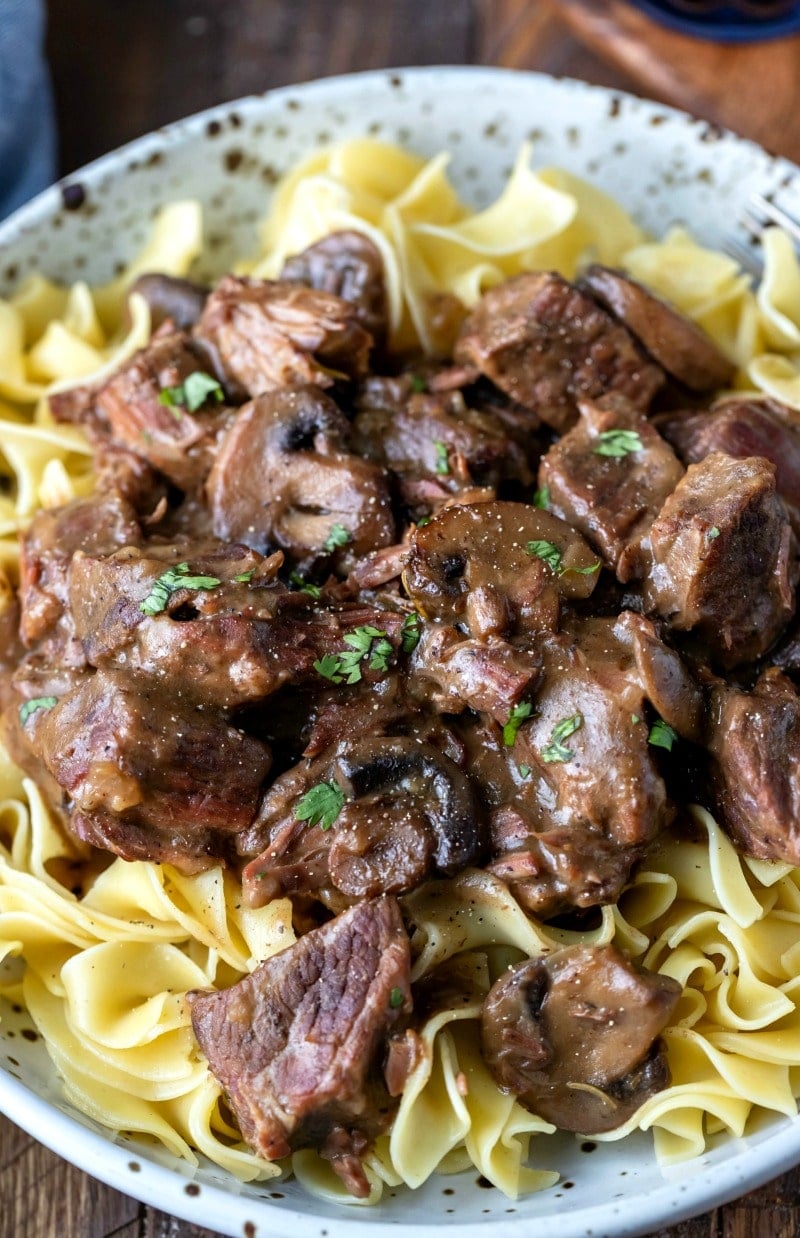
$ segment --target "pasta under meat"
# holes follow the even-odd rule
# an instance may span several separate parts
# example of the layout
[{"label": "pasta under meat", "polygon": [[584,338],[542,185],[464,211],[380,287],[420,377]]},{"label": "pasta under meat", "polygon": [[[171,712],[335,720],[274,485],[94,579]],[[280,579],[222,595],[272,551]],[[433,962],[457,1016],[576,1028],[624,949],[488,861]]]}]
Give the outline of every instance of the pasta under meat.
[{"label": "pasta under meat", "polygon": [[[219,867],[187,877],[168,865],[116,859],[76,895],[69,886],[82,854],[52,821],[41,793],[3,754],[0,769],[0,960],[22,956],[25,970],[0,971],[0,993],[24,1003],[45,1040],[71,1104],[110,1128],[150,1136],[190,1162],[202,1155],[244,1180],[274,1177],[290,1168],[308,1190],[337,1201],[375,1203],[386,1186],[420,1186],[431,1174],[473,1167],[510,1196],[551,1186],[557,1175],[536,1168],[536,1139],[555,1129],[496,1086],[480,1055],[479,1017],[483,997],[505,967],[574,942],[618,945],[629,957],[679,981],[684,991],[665,1037],[672,1082],[620,1128],[595,1138],[617,1139],[637,1128],[654,1130],[656,1152],[664,1164],[699,1154],[718,1131],[738,1137],[758,1110],[794,1115],[800,1083],[800,1020],[797,977],[800,946],[800,869],[741,857],[708,812],[694,808],[695,841],[662,834],[617,902],[602,908],[598,927],[579,932],[529,919],[497,876],[474,869],[427,884],[402,899],[415,953],[414,982],[450,961],[472,999],[434,1012],[419,1032],[426,1052],[409,1076],[391,1132],[378,1137],[364,1164],[371,1193],[357,1202],[314,1150],[295,1152],[288,1166],[264,1162],[242,1143],[195,1043],[184,995],[188,990],[228,987],[294,940],[290,902],[281,897],[254,911],[243,904],[239,883]],[[800,408],[800,272],[791,245],[777,229],[765,233],[765,277],[756,291],[730,258],[701,248],[680,228],[658,242],[646,238],[618,204],[561,169],[532,171],[524,149],[500,199],[483,213],[469,213],[446,178],[446,156],[427,162],[376,142],[356,141],[311,156],[280,183],[262,235],[264,254],[241,268],[254,277],[275,277],[286,259],[334,230],[357,229],[372,239],[384,259],[393,347],[447,351],[454,324],[442,307],[451,296],[471,307],[486,289],[523,270],[554,269],[571,279],[590,259],[623,268],[698,322],[737,364],[736,391],[758,391]],[[38,276],[0,307],[0,470],[9,483],[0,493],[0,564],[11,581],[17,572],[16,531],[41,507],[54,507],[92,489],[91,453],[80,431],[52,423],[46,394],[110,372],[151,338],[148,304],[134,295],[127,329],[121,324],[125,288],[143,270],[185,275],[202,246],[201,221],[193,203],[164,207],[147,249],[111,287],[60,289]]]}]

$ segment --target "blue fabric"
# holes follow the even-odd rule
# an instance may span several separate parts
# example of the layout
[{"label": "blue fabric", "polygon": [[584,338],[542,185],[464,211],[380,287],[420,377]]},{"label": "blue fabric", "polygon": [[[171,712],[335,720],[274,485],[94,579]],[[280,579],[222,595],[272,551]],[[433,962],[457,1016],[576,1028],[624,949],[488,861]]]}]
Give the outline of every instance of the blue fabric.
[{"label": "blue fabric", "polygon": [[56,150],[51,87],[43,50],[45,19],[43,0],[0,0],[0,219],[51,183],[56,175]]}]

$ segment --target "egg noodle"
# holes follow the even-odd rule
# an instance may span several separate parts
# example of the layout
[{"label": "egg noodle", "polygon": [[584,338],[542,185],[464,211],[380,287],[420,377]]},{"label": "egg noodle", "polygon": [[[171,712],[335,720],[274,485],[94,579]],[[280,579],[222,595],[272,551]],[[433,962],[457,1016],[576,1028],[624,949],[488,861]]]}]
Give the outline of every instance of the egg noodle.
[{"label": "egg noodle", "polygon": [[[364,1165],[372,1188],[368,1200],[355,1200],[316,1151],[297,1152],[290,1164],[267,1164],[244,1146],[194,1040],[185,992],[231,985],[294,940],[290,903],[282,898],[255,912],[244,906],[238,881],[218,867],[188,878],[167,865],[115,859],[79,897],[57,878],[78,854],[51,817],[35,783],[23,778],[0,748],[0,994],[24,1003],[47,1046],[71,1104],[108,1128],[152,1139],[194,1164],[199,1153],[243,1180],[266,1179],[290,1171],[313,1193],[348,1204],[376,1203],[386,1186],[419,1186],[434,1172],[456,1172],[472,1166],[509,1196],[550,1186],[558,1175],[537,1168],[534,1137],[555,1129],[497,1088],[480,1056],[479,1021],[482,998],[506,966],[573,942],[616,943],[635,961],[677,979],[685,988],[665,1039],[672,1081],[619,1129],[593,1139],[617,1140],[636,1128],[653,1129],[657,1156],[665,1164],[702,1153],[708,1138],[722,1132],[739,1137],[758,1113],[794,1114],[800,1087],[800,869],[742,858],[706,811],[692,809],[700,843],[662,835],[616,906],[603,907],[598,928],[582,934],[543,925],[525,915],[501,881],[479,870],[428,884],[401,900],[412,935],[414,981],[445,965],[459,978],[467,998],[433,1014],[419,1031],[426,1051],[409,1078],[391,1132],[378,1138]],[[356,140],[311,155],[280,182],[261,234],[263,252],[239,268],[258,277],[276,277],[285,258],[336,229],[359,228],[378,246],[384,260],[393,344],[437,351],[436,300],[451,294],[471,307],[487,288],[524,269],[555,269],[571,279],[588,260],[622,267],[700,324],[737,364],[736,390],[764,392],[800,409],[800,268],[788,238],[776,228],[764,233],[764,275],[757,289],[730,257],[702,248],[681,228],[654,242],[605,194],[557,167],[533,171],[524,148],[500,197],[486,211],[470,212],[448,180],[446,154],[428,161],[374,141]],[[16,533],[39,508],[59,505],[92,490],[91,450],[79,430],[53,423],[47,393],[107,374],[150,339],[149,311],[135,295],[123,320],[126,287],[143,270],[185,275],[202,248],[202,219],[197,203],[164,206],[145,249],[117,280],[103,287],[61,287],[36,274],[0,307],[0,607],[9,604],[18,567]]]}]

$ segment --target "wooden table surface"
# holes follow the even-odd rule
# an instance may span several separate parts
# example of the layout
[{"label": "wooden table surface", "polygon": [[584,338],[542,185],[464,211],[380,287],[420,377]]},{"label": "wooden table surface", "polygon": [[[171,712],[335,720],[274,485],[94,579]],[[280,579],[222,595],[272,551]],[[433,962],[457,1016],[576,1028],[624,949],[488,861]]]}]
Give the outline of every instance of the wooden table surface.
[{"label": "wooden table surface", "polygon": [[[662,31],[618,0],[113,0],[51,0],[48,49],[54,77],[64,173],[152,128],[205,107],[249,93],[334,73],[410,64],[477,63],[530,68],[648,94],[728,124],[784,154],[800,156],[800,39],[740,49],[723,49]],[[182,1222],[97,1183],[36,1143],[21,1129],[0,1116],[0,1238],[211,1238],[210,1232]],[[737,1201],[696,1219],[659,1231],[659,1238],[796,1238],[800,1233],[800,1169]]]}]

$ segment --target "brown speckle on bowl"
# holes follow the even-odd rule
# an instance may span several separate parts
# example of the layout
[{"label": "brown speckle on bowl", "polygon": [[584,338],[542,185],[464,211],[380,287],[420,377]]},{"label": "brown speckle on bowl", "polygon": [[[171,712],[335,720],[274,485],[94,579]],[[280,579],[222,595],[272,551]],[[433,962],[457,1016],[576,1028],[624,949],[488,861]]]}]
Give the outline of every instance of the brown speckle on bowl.
[{"label": "brown speckle on bowl", "polygon": [[197,1183],[190,1182],[184,1188],[185,1195],[194,1196],[198,1196],[201,1192],[201,1188]]},{"label": "brown speckle on bowl", "polygon": [[216,120],[212,120],[208,122],[206,129],[206,133],[208,137],[215,137],[219,135],[222,129],[220,122]]},{"label": "brown speckle on bowl", "polygon": [[234,148],[225,152],[224,158],[224,162],[226,170],[232,173],[236,171],[242,164],[244,157],[244,152],[238,148]]},{"label": "brown speckle on bowl", "polygon": [[79,182],[72,182],[61,185],[61,196],[64,209],[70,211],[74,211],[80,209],[86,200],[86,192],[84,186]]},{"label": "brown speckle on bowl", "polygon": [[129,1161],[128,1164],[128,1169],[132,1172],[137,1173],[141,1171],[141,1166],[139,1162],[135,1161]]}]

